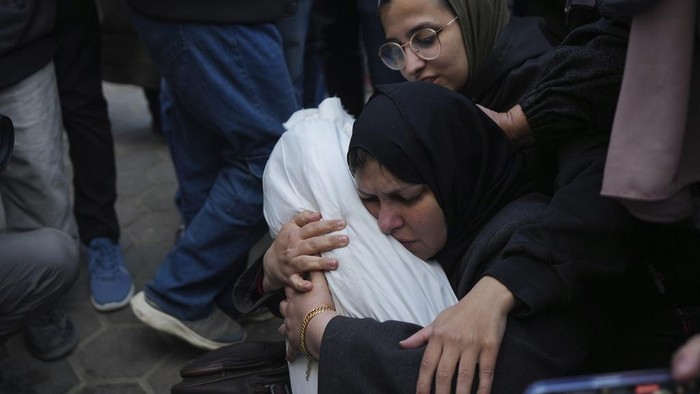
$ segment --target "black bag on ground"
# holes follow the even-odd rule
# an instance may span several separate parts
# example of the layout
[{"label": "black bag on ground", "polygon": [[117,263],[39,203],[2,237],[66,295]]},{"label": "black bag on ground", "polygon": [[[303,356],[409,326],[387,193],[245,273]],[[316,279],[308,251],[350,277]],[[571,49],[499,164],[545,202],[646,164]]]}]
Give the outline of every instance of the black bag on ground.
[{"label": "black bag on ground", "polygon": [[291,394],[291,389],[288,366],[285,357],[286,350],[284,341],[262,342],[248,342],[230,345],[209,352],[188,362],[179,372],[183,380],[171,388],[172,394],[186,394],[190,393],[207,394],[223,393],[246,394],[268,393],[275,394]]}]

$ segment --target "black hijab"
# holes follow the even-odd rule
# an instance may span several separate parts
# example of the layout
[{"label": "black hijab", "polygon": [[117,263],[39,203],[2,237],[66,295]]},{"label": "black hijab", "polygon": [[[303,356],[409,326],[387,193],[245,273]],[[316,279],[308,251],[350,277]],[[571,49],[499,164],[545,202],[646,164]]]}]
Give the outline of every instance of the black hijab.
[{"label": "black hijab", "polygon": [[403,181],[429,185],[444,213],[447,223],[447,241],[445,247],[435,256],[449,277],[480,228],[504,206],[523,192],[523,186],[519,180],[520,163],[509,152],[509,142],[501,130],[471,101],[460,94],[438,85],[422,82],[406,82],[376,86],[376,91],[354,124],[349,149],[361,148],[367,151],[382,165]]}]

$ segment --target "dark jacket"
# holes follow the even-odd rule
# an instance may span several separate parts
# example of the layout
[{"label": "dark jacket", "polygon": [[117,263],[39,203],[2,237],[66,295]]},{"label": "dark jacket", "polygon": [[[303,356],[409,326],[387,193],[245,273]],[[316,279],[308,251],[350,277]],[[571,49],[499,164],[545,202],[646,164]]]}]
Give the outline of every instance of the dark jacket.
[{"label": "dark jacket", "polygon": [[292,0],[229,0],[225,1],[219,0],[127,0],[135,12],[147,16],[159,19],[190,22],[231,23],[253,23],[268,22],[296,13],[296,1]]},{"label": "dark jacket", "polygon": [[47,64],[53,57],[56,50],[56,44],[53,33],[56,17],[56,3],[51,1],[23,0],[25,1],[0,1],[0,89],[18,82],[33,74]]},{"label": "dark jacket", "polygon": [[[381,322],[371,319],[356,319],[336,316],[328,325],[324,333],[319,360],[319,392],[348,393],[358,392],[397,393],[414,392],[424,348],[404,350],[397,344],[421,328],[411,323],[393,321]],[[497,362],[492,393],[521,393],[533,379],[573,373],[587,356],[587,347],[591,334],[572,310],[554,309],[526,318],[509,317]],[[458,298],[462,298],[490,266],[502,264],[501,252],[507,248],[518,229],[540,222],[546,214],[548,200],[540,195],[531,194],[514,201],[498,213],[480,232],[459,265],[464,276],[455,290]],[[523,281],[537,282],[537,274],[524,277]]]}]

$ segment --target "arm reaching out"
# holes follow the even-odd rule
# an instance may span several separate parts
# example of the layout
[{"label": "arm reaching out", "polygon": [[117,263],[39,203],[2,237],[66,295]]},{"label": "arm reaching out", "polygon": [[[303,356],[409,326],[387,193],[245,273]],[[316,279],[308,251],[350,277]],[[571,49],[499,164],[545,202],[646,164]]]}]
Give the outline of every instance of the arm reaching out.
[{"label": "arm reaching out", "polygon": [[479,383],[478,393],[485,394],[490,392],[497,357],[505,329],[507,316],[514,306],[514,296],[506,287],[494,278],[486,276],[479,281],[469,293],[456,305],[441,312],[433,323],[401,342],[401,347],[407,349],[420,347],[427,342],[427,347],[421,364],[416,393],[430,393],[433,381],[435,382],[436,393],[451,393],[453,377],[457,373],[457,393],[469,394],[478,365]]}]

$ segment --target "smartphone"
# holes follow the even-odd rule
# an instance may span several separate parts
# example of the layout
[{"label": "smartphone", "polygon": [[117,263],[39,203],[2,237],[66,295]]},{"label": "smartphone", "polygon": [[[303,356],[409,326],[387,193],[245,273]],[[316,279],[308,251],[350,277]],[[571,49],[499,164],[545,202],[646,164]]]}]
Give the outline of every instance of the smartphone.
[{"label": "smartphone", "polygon": [[533,383],[526,389],[525,394],[700,394],[700,380],[684,383],[679,383],[673,380],[668,369],[654,369],[650,370],[627,371],[623,372],[547,379],[537,381]]}]

